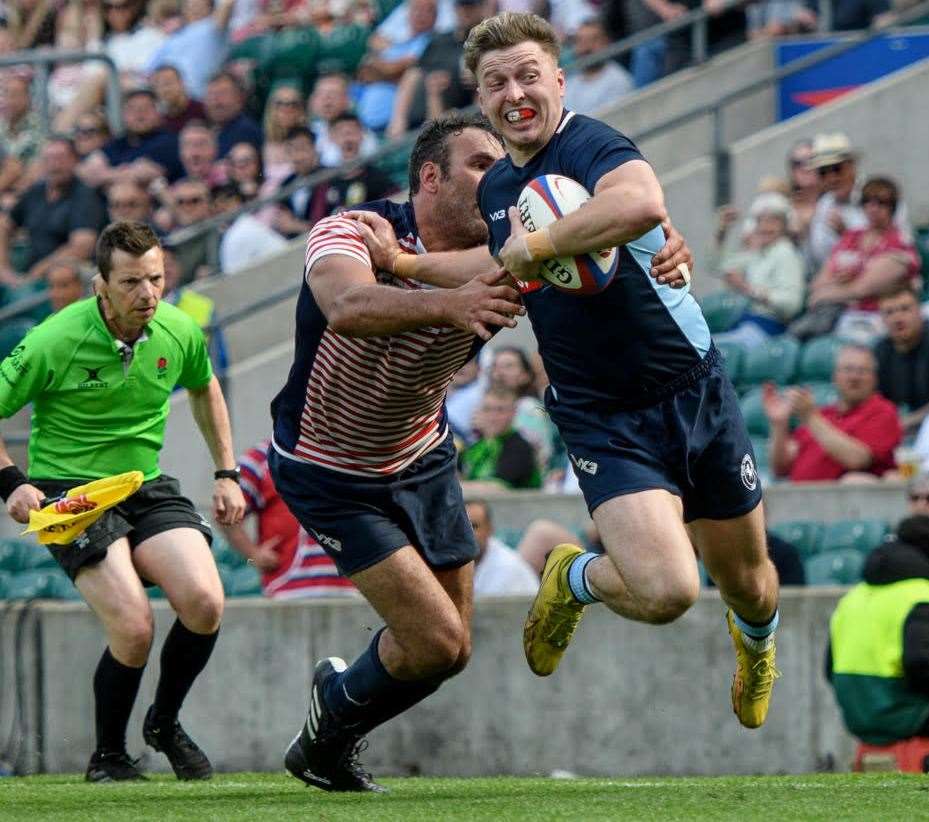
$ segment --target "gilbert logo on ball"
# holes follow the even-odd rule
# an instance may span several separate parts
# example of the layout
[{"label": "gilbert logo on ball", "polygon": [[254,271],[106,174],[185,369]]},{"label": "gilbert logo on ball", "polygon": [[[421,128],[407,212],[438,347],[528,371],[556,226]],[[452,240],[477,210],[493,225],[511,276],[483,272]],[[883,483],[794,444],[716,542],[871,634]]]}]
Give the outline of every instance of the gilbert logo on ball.
[{"label": "gilbert logo on ball", "polygon": [[[517,206],[521,221],[527,230],[533,231],[543,228],[579,208],[592,196],[578,181],[559,175],[549,174],[535,178],[525,186],[518,199]],[[619,254],[616,248],[571,257],[564,257],[547,260],[541,264],[540,274],[547,282],[564,291],[579,295],[595,294],[604,290],[610,283],[617,270]]]}]

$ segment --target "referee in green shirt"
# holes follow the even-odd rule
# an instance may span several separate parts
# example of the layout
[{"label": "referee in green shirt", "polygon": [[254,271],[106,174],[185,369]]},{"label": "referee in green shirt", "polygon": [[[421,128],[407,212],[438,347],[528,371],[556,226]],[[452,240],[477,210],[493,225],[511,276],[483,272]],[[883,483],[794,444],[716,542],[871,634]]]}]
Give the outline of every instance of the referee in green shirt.
[{"label": "referee in green shirt", "polygon": [[96,249],[101,278],[98,296],[72,304],[33,329],[0,365],[0,418],[8,418],[28,403],[33,403],[28,480],[14,464],[0,438],[0,493],[12,518],[23,524],[43,500],[84,482],[132,470],[142,470],[145,482],[134,495],[108,511],[69,545],[48,546],[102,622],[109,642],[93,676],[97,745],[85,774],[88,782],[144,778],[125,750],[126,728],[153,640],[153,615],[143,585],[160,585],[178,616],[164,643],[156,697],[144,720],[145,743],[166,754],[179,779],[207,779],[213,774],[209,760],[178,723],[178,712],[192,684],[211,657],[223,612],[223,590],[209,546],[211,527],[180,492],[178,481],[161,473],[158,462],[172,390],[177,384],[188,390],[193,414],[217,468],[212,515],[227,526],[241,521],[246,504],[238,484],[227,410],[219,385],[212,372],[203,333],[186,314],[160,300],[164,285],[163,253],[156,235],[143,223],[117,222],[103,230]]}]

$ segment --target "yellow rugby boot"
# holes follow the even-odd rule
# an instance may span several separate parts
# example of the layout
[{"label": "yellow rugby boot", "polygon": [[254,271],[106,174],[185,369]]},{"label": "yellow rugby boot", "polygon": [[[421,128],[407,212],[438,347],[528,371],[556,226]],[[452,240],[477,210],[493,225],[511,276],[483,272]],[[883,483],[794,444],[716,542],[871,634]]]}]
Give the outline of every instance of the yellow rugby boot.
[{"label": "yellow rugby boot", "polygon": [[781,675],[775,666],[775,647],[773,639],[768,649],[759,652],[752,649],[745,644],[742,633],[733,618],[733,613],[730,609],[727,613],[727,623],[736,653],[737,665],[731,688],[731,697],[733,709],[741,724],[748,728],[758,728],[764,723],[769,709],[774,681]]},{"label": "yellow rugby boot", "polygon": [[585,551],[575,545],[563,544],[556,546],[547,558],[539,590],[529,612],[524,626],[523,639],[525,655],[530,668],[537,676],[548,676],[556,669],[582,617],[585,605],[577,601],[570,590],[567,577],[570,564]]}]

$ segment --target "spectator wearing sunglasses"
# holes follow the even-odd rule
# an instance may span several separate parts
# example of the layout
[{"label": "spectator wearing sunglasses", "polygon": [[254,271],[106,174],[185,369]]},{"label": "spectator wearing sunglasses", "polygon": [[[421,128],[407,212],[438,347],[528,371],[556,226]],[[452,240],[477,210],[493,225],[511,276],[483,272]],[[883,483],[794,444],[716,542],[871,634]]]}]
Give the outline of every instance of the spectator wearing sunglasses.
[{"label": "spectator wearing sunglasses", "polygon": [[843,307],[835,332],[843,336],[853,336],[864,342],[870,342],[883,331],[883,324],[878,313],[878,297],[905,282],[915,287],[919,274],[920,262],[915,248],[894,222],[899,200],[899,187],[888,177],[872,177],[862,186],[860,202],[865,219],[864,225],[846,229],[832,250],[828,259],[811,283],[809,305],[812,309],[825,304]]},{"label": "spectator wearing sunglasses", "polygon": [[[810,167],[818,174],[823,191],[810,222],[808,252],[811,270],[815,272],[820,271],[832,252],[833,248],[846,230],[864,228],[868,221],[862,206],[858,204],[857,190],[859,153],[852,147],[847,135],[837,132],[817,135],[814,140]],[[905,205],[901,200],[897,205],[893,219],[902,236],[908,240],[912,235]]]}]

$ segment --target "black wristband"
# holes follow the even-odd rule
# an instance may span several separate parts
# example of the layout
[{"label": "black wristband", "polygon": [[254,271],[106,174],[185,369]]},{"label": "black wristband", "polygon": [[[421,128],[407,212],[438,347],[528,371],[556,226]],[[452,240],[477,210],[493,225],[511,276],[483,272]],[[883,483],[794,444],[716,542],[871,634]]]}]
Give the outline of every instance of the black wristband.
[{"label": "black wristband", "polygon": [[29,483],[28,478],[20,471],[16,465],[10,465],[0,470],[0,498],[5,503],[10,495],[20,486]]},{"label": "black wristband", "polygon": [[230,479],[238,483],[240,478],[240,469],[237,467],[233,469],[222,469],[214,471],[214,480],[225,479]]}]

